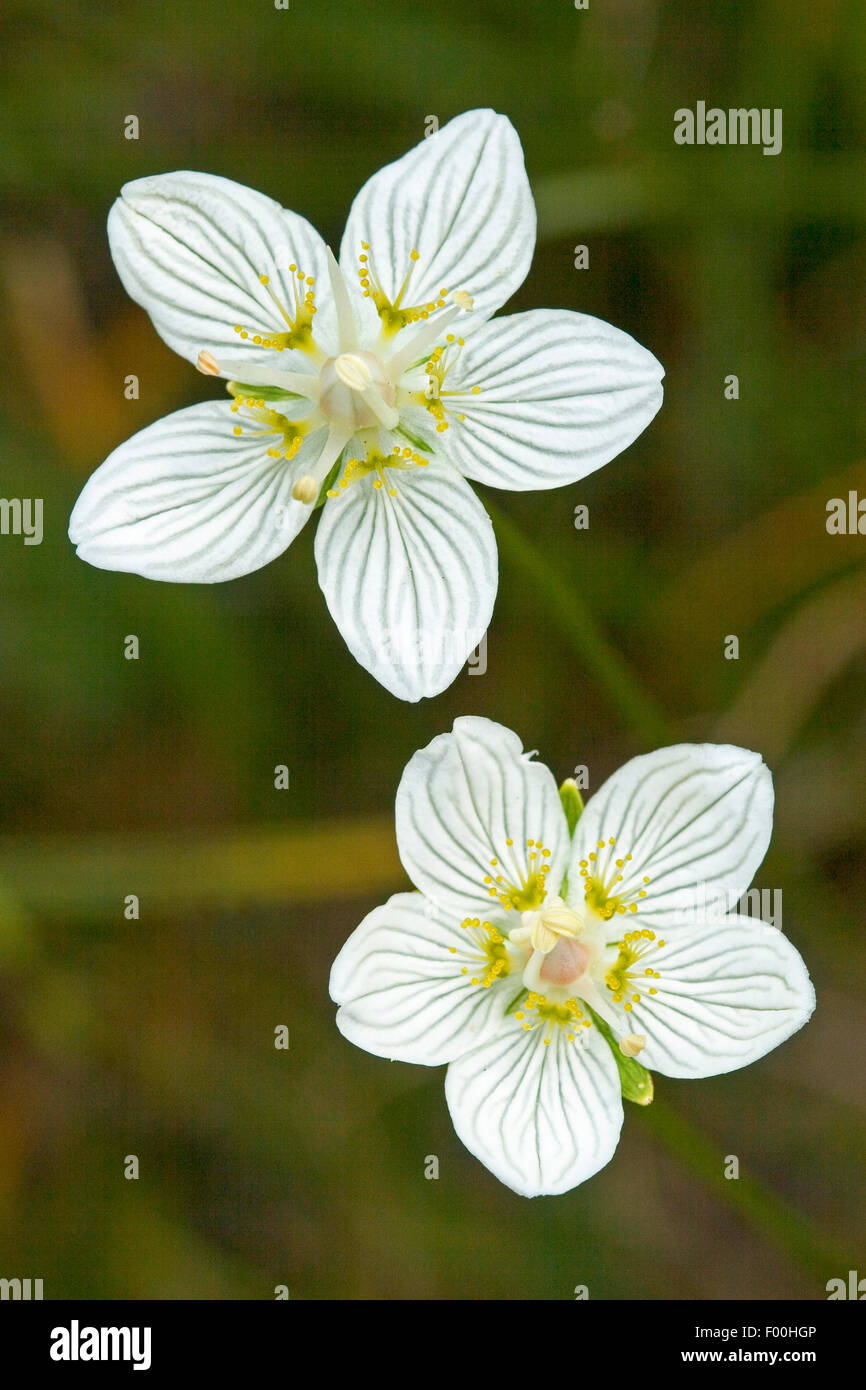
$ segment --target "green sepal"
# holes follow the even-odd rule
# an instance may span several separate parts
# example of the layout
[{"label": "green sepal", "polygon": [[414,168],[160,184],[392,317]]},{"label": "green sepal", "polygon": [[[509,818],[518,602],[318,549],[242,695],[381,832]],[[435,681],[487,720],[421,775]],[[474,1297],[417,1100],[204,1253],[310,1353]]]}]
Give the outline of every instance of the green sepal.
[{"label": "green sepal", "polygon": [[529,989],[523,988],[514,997],[505,1010],[505,1017],[515,1012],[529,995]]},{"label": "green sepal", "polygon": [[234,397],[252,397],[268,402],[307,399],[298,393],[274,386],[251,385],[232,380],[227,383],[226,390]]},{"label": "green sepal", "polygon": [[646,1106],[652,1103],[654,1095],[653,1075],[635,1059],[626,1057],[622,1053],[610,1027],[597,1013],[587,1006],[592,1017],[593,1024],[598,1028],[611,1050],[618,1070],[622,1095],[624,1099],[639,1105]]},{"label": "green sepal", "polygon": [[562,783],[559,789],[559,794],[568,825],[569,836],[573,837],[574,831],[584,808],[584,803],[574,779],[569,778]]},{"label": "green sepal", "polygon": [[316,501],[313,507],[314,511],[322,507],[327,499],[329,489],[332,489],[339,473],[341,462],[340,458],[338,458],[322,484]]}]

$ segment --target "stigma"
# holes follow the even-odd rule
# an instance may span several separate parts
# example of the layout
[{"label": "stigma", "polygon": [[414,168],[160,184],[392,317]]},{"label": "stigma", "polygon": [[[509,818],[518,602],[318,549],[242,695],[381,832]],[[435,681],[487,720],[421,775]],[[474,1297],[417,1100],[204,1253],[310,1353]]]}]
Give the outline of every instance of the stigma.
[{"label": "stigma", "polygon": [[527,910],[522,913],[521,926],[524,932],[528,932],[530,942],[534,950],[547,954],[553,952],[561,938],[575,938],[579,936],[583,927],[582,921],[572,909],[568,907],[560,897],[553,896],[544,901],[540,908]]},{"label": "stigma", "polygon": [[399,413],[394,409],[395,387],[379,358],[373,353],[359,350],[327,359],[321,369],[319,381],[319,408],[326,418],[353,430],[380,426],[391,430],[399,421]]}]

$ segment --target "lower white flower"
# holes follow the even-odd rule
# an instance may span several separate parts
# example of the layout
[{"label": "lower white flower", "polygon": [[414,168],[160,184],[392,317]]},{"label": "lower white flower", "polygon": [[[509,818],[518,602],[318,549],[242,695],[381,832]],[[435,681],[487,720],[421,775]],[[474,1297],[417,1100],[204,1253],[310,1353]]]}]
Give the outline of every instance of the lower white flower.
[{"label": "lower white flower", "polygon": [[696,883],[742,895],[766,852],[772,830],[772,780],[759,755],[730,745],[678,745],[634,758],[606,781],[583,811],[572,783],[559,792],[550,771],[523,752],[516,734],[486,719],[469,716],[410,759],[396,797],[396,830],[402,862],[419,892],[398,894],[366,917],[337,956],[329,982],[339,1028],[347,1038],[376,1055],[427,1065],[448,1064],[446,1096],[456,1131],[468,1148],[506,1185],[527,1196],[565,1192],[597,1172],[613,1155],[623,1119],[622,1098],[651,1099],[649,1068],[674,1077],[706,1077],[745,1066],[780,1044],[806,1022],[814,1007],[814,991],[801,956],[779,930],[740,914],[694,921]]}]

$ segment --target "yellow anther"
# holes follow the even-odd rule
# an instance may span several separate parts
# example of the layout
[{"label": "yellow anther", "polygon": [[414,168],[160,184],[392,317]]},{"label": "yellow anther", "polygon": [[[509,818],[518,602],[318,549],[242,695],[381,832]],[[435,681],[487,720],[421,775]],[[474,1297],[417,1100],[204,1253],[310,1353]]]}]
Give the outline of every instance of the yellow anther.
[{"label": "yellow anther", "polygon": [[207,350],[201,350],[198,356],[196,364],[198,370],[204,374],[218,376],[220,373],[220,368],[214,357]]},{"label": "yellow anther", "polygon": [[292,488],[292,496],[295,500],[307,504],[312,504],[318,496],[319,486],[316,479],[310,475],[302,475],[295,482]]}]

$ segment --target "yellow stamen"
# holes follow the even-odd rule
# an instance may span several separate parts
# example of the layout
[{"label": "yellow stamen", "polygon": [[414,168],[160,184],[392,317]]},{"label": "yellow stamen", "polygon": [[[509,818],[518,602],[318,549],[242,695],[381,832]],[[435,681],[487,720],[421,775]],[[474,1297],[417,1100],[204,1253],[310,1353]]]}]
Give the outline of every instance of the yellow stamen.
[{"label": "yellow stamen", "polygon": [[318,496],[319,484],[312,475],[302,475],[295,482],[292,488],[292,497],[296,500],[306,504],[312,504]]},{"label": "yellow stamen", "polygon": [[375,272],[369,244],[362,241],[362,252],[359,258],[358,275],[363,295],[373,300],[380,317],[384,333],[391,337],[408,324],[429,318],[431,314],[446,306],[448,290],[443,287],[435,299],[412,305],[403,305],[403,299],[407,292],[415,266],[421,256],[415,247],[410,252],[409,265],[403,280],[393,300],[386,294]]},{"label": "yellow stamen", "polygon": [[198,370],[203,374],[216,376],[220,375],[220,368],[214,357],[207,350],[201,350],[198,356],[196,364]]},{"label": "yellow stamen", "polygon": [[[469,959],[481,962],[485,968],[480,973],[471,977],[471,984],[489,988],[500,978],[505,978],[510,972],[510,964],[503,936],[493,924],[477,918],[465,918],[461,924],[462,929],[468,931],[471,942],[477,949],[471,952]],[[463,967],[461,973],[468,974],[468,967]],[[448,948],[452,954],[457,948]]]},{"label": "yellow stamen", "polygon": [[[399,446],[394,446],[393,454],[384,455],[377,449],[373,448],[368,451],[364,459],[354,457],[349,459],[337,487],[328,490],[328,497],[333,498],[339,497],[348,487],[373,473],[377,475],[373,482],[373,487],[379,491],[386,486],[387,480],[385,474],[386,469],[402,471],[417,467],[427,467],[430,461],[412,449],[405,449],[401,451]],[[390,485],[387,489],[389,497],[397,497],[397,490]]]}]

